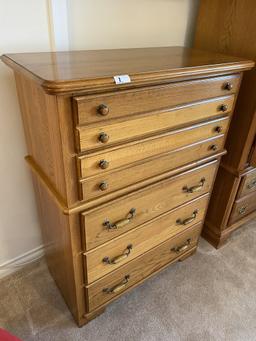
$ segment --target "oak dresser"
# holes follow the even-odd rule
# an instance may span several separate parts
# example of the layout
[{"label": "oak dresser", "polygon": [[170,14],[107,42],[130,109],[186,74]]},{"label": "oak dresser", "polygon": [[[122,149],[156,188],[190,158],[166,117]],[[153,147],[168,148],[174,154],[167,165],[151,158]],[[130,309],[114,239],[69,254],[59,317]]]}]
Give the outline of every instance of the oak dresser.
[{"label": "oak dresser", "polygon": [[[222,160],[215,184],[203,232],[203,236],[217,248],[221,247],[226,242],[233,231],[249,220],[256,217],[256,95],[256,69],[254,68],[244,75],[236,105],[232,122],[227,138],[226,147],[228,153]],[[255,31],[256,5],[255,0],[240,1],[236,0],[225,1],[221,0],[203,0],[200,4],[196,28],[194,44],[197,48],[249,58],[255,61],[256,57]]]},{"label": "oak dresser", "polygon": [[80,326],[101,313],[110,302],[175,261],[184,259],[195,252],[221,156],[225,154],[224,145],[241,80],[241,73],[253,67],[253,62],[227,56],[179,47],[48,53],[31,53],[3,55],[2,60],[14,70],[28,148],[26,160],[31,167],[45,246],[46,257],[50,271],[62,293],[75,319]]}]

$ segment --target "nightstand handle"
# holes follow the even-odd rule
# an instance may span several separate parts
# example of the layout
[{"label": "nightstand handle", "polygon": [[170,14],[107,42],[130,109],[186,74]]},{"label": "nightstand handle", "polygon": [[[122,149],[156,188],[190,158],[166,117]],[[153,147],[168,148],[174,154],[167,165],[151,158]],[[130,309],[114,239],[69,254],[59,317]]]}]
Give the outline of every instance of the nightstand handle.
[{"label": "nightstand handle", "polygon": [[239,208],[238,213],[241,215],[246,213],[247,207],[245,206],[243,206]]},{"label": "nightstand handle", "polygon": [[252,189],[252,188],[256,187],[256,179],[253,179],[247,186],[248,189]]},{"label": "nightstand handle", "polygon": [[189,248],[189,247],[191,243],[191,239],[189,239],[191,238],[187,239],[186,243],[180,246],[172,248],[171,251],[177,253],[179,253],[184,251]]},{"label": "nightstand handle", "polygon": [[115,257],[111,259],[107,256],[108,257],[104,257],[102,261],[107,264],[116,264],[123,261],[124,260],[128,257],[131,252],[132,246],[133,248],[132,244],[129,244],[126,248],[124,252],[120,255],[116,256]]},{"label": "nightstand handle", "polygon": [[177,224],[182,225],[187,225],[194,221],[195,220],[197,215],[199,211],[197,210],[195,210],[191,216],[183,220],[179,219],[176,222]]},{"label": "nightstand handle", "polygon": [[129,280],[130,276],[128,275],[126,275],[122,281],[122,282],[116,285],[111,288],[104,288],[103,291],[104,292],[109,294],[114,293],[114,294],[119,292],[123,290],[126,286]]},{"label": "nightstand handle", "polygon": [[118,229],[122,228],[131,222],[134,217],[136,213],[136,209],[134,208],[132,208],[129,212],[126,218],[125,218],[114,223],[112,223],[109,221],[108,220],[103,223],[103,225],[107,227],[109,230]]}]

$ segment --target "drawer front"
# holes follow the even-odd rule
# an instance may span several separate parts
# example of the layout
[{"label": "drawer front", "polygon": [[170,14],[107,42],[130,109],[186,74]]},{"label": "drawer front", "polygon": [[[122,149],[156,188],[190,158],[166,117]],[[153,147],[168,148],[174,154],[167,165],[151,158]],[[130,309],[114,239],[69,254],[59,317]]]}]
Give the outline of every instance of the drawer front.
[{"label": "drawer front", "polygon": [[[135,184],[139,187],[139,182],[143,187],[143,181],[147,180],[153,183],[156,176],[162,175],[162,178],[167,177],[166,173],[171,171],[183,165],[205,158],[223,150],[225,139],[223,135],[221,135],[204,141],[176,149],[159,157],[145,160],[144,162],[110,172],[106,171],[101,174],[94,176],[90,178],[81,180],[81,200],[91,200],[100,197],[104,195]],[[102,192],[102,183],[106,184],[106,188]]]},{"label": "drawer front", "polygon": [[100,152],[88,154],[80,157],[78,159],[79,166],[82,178],[97,174],[102,174],[104,170],[101,167],[101,163],[104,159],[108,164],[107,170],[110,170],[126,166],[139,161],[162,154],[189,144],[222,134],[225,134],[229,125],[229,117],[225,117],[220,119],[198,124],[185,128],[166,133],[161,135],[127,144],[122,147],[108,149]]},{"label": "drawer front", "polygon": [[247,196],[235,201],[233,207],[232,211],[230,216],[228,225],[231,225],[242,218],[255,210],[256,210],[256,192],[252,193],[251,193],[248,195]]},{"label": "drawer front", "polygon": [[147,277],[181,256],[188,251],[196,247],[201,230],[201,223],[193,226],[175,237],[170,239],[149,251],[140,257],[137,258],[115,271],[87,287],[86,291],[88,306],[88,310],[91,311],[116,297],[124,292],[129,288],[138,284]]},{"label": "drawer front", "polygon": [[85,260],[87,272],[87,283],[90,283],[102,277],[139,256],[168,239],[183,231],[189,227],[203,220],[208,202],[209,194],[207,194],[199,198],[168,212],[167,213],[144,224],[138,228],[128,232],[113,240],[93,250],[86,253]]},{"label": "drawer front", "polygon": [[199,121],[212,118],[223,113],[223,111],[228,112],[233,111],[234,95],[188,105],[168,111],[160,111],[146,115],[141,115],[128,120],[115,120],[115,122],[102,122],[101,125],[78,126],[78,149],[82,151],[94,148],[99,148],[139,137],[147,134],[151,134],[163,130],[167,130],[184,124],[188,125]]},{"label": "drawer front", "polygon": [[237,196],[237,198],[240,198],[255,191],[256,191],[256,169],[253,169],[245,175],[243,176],[240,184]]},{"label": "drawer front", "polygon": [[[74,111],[76,116],[76,120],[79,125],[108,120],[134,114],[139,114],[161,109],[167,109],[178,105],[215,97],[228,95],[237,92],[240,82],[240,75],[231,75],[231,76],[211,78],[198,80],[174,83],[162,86],[148,87],[143,89],[113,92],[105,94],[84,96],[79,96],[74,98]],[[226,86],[229,82],[234,86],[229,91]]]},{"label": "drawer front", "polygon": [[86,249],[89,250],[117,236],[178,206],[182,204],[198,197],[203,194],[208,193],[212,186],[213,181],[218,161],[215,160],[207,164],[196,168],[139,190],[134,193],[127,195],[103,205],[99,208],[92,209],[82,213],[86,244]]}]

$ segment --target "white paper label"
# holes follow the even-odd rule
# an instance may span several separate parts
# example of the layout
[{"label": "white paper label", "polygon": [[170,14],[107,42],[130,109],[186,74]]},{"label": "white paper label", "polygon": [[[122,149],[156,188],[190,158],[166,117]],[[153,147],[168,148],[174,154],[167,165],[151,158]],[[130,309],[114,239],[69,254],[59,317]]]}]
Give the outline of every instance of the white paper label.
[{"label": "white paper label", "polygon": [[115,83],[117,84],[121,84],[130,83],[131,81],[130,77],[128,76],[130,75],[116,75],[118,76],[114,76]]}]

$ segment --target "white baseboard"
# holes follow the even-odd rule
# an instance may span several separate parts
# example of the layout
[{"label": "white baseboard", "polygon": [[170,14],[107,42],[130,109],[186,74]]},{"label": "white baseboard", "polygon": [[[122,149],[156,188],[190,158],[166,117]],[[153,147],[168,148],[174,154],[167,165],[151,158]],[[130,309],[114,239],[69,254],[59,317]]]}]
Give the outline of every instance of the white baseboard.
[{"label": "white baseboard", "polygon": [[43,257],[44,255],[44,245],[40,245],[40,246],[31,250],[8,261],[1,264],[0,265],[0,279],[1,279],[19,270],[24,267],[24,266],[37,260]]}]

